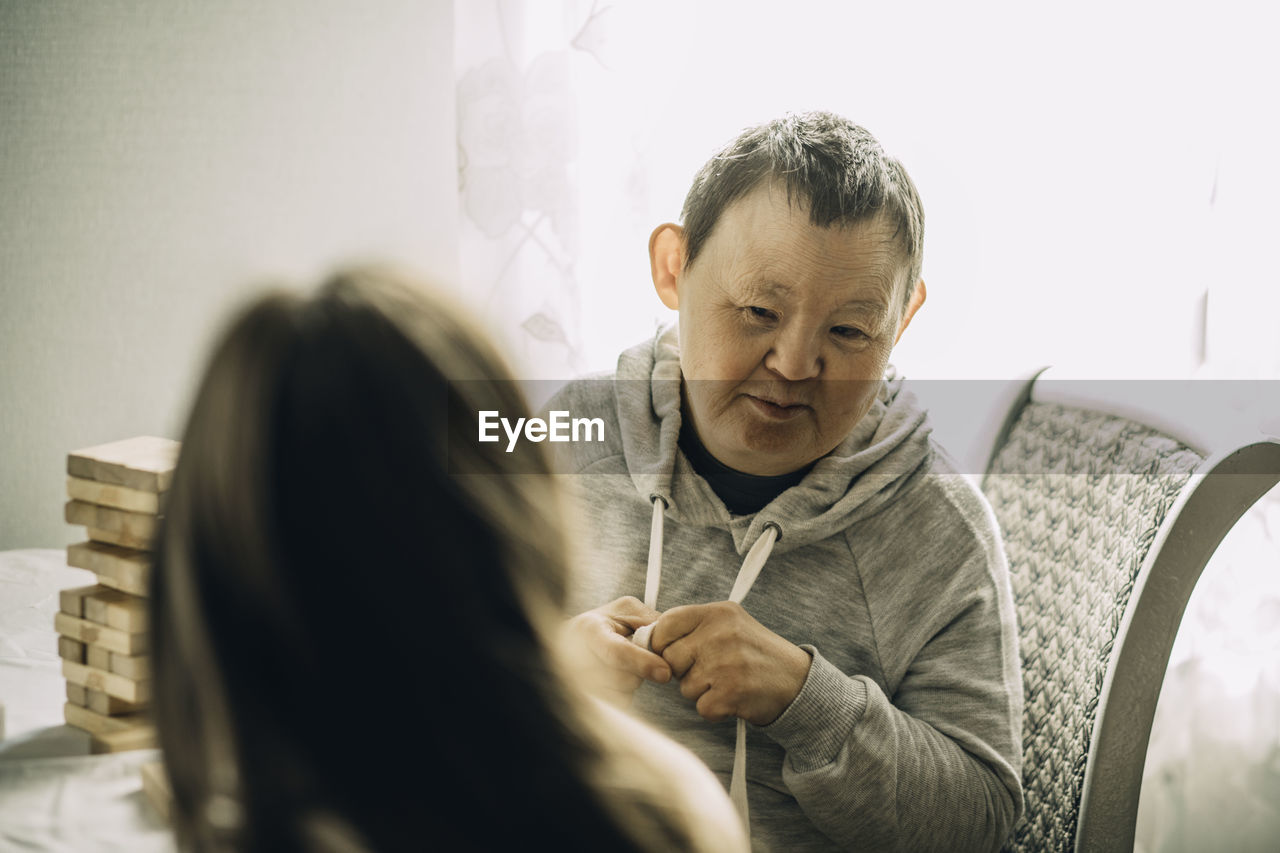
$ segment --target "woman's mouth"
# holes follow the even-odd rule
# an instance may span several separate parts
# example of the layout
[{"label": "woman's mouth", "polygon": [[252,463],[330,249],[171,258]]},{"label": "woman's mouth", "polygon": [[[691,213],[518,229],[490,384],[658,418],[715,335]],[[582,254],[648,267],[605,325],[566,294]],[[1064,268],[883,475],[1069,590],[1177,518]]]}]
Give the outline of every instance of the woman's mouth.
[{"label": "woman's mouth", "polygon": [[794,418],[805,412],[809,407],[803,404],[785,404],[750,395],[744,395],[754,409],[767,419],[775,421],[786,421]]}]

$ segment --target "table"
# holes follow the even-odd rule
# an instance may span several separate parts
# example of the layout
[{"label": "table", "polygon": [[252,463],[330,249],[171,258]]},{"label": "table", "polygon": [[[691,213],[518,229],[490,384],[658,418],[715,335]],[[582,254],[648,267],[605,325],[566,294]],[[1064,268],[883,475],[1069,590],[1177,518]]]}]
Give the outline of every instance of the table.
[{"label": "table", "polygon": [[176,850],[172,834],[142,793],[140,766],[160,757],[156,749],[90,756],[88,734],[61,723],[65,691],[53,622],[60,589],[94,583],[92,573],[65,565],[65,551],[50,548],[0,552],[0,701],[5,707],[5,736],[0,742],[0,850],[79,852],[94,851],[128,851],[132,853],[158,853]]}]

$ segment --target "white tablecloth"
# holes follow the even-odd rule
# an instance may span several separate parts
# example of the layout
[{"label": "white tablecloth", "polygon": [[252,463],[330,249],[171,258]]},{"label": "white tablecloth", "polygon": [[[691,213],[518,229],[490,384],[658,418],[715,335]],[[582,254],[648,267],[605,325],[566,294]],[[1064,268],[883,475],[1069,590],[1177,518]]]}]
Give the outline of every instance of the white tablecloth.
[{"label": "white tablecloth", "polygon": [[175,850],[172,837],[141,791],[140,765],[159,758],[157,750],[147,750],[100,756],[88,755],[88,734],[61,723],[65,692],[53,623],[60,589],[94,583],[91,573],[65,566],[65,553],[60,550],[0,551],[0,701],[5,707],[5,736],[0,742],[0,851],[57,851],[61,853],[92,851],[128,851],[134,853]]}]

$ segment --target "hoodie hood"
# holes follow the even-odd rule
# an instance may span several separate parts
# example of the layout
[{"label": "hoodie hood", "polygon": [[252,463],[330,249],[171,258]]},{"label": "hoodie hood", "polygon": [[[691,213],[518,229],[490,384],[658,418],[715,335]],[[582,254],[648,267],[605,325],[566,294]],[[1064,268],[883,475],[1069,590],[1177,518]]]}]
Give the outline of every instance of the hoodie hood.
[{"label": "hoodie hood", "polygon": [[780,533],[773,552],[781,553],[840,534],[851,525],[879,511],[929,467],[932,455],[927,414],[890,368],[869,411],[834,450],[816,462],[805,478],[753,515],[733,517],[707,482],[695,472],[678,445],[682,419],[682,400],[677,328],[672,326],[658,332],[652,340],[625,351],[619,358],[615,381],[617,405],[624,454],[634,487],[648,502],[660,497],[667,504],[666,517],[684,525],[729,528],[738,553],[743,555],[769,524],[777,527]]}]

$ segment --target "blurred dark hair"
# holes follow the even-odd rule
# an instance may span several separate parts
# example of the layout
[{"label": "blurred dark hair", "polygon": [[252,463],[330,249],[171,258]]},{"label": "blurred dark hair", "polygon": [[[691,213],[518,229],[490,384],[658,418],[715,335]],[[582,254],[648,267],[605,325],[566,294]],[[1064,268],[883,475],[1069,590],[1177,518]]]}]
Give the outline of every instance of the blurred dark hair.
[{"label": "blurred dark hair", "polygon": [[635,850],[681,842],[680,832],[662,824],[652,803],[608,804],[590,782],[602,752],[558,670],[547,637],[566,592],[566,556],[554,489],[538,450],[509,455],[484,444],[448,441],[449,433],[474,435],[477,410],[527,415],[527,407],[501,360],[449,305],[381,270],[336,274],[309,299],[281,292],[257,299],[235,319],[216,346],[195,398],[160,531],[151,588],[155,713],[174,796],[172,815],[181,844],[197,850],[502,849],[531,844],[558,849]]},{"label": "blurred dark hair", "polygon": [[685,269],[691,267],[725,209],[768,179],[785,181],[789,202],[807,204],[811,223],[818,227],[847,226],[883,217],[893,230],[906,274],[907,296],[921,276],[925,214],[916,187],[899,161],[886,155],[879,142],[865,128],[831,112],[810,112],[790,115],[746,129],[700,168],[684,201],[682,216],[685,245]]}]

